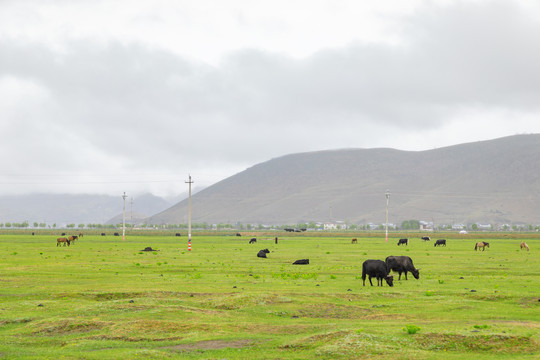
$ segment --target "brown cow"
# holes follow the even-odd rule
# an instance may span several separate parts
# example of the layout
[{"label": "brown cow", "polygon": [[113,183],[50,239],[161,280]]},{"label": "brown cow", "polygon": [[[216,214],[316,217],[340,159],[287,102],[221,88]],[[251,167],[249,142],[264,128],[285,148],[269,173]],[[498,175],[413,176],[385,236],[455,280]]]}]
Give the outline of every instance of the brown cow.
[{"label": "brown cow", "polygon": [[57,238],[57,247],[61,244],[59,243],[63,243],[63,246],[66,246],[66,242],[69,247],[70,243],[70,240],[64,237],[59,237],[61,238]]},{"label": "brown cow", "polygon": [[520,246],[520,250],[527,249],[525,250],[530,251],[529,247],[525,242],[521,242]]},{"label": "brown cow", "polygon": [[486,246],[488,248],[490,247],[488,242],[477,242],[475,246],[475,250],[477,251],[481,249],[483,250],[481,251],[485,251]]}]

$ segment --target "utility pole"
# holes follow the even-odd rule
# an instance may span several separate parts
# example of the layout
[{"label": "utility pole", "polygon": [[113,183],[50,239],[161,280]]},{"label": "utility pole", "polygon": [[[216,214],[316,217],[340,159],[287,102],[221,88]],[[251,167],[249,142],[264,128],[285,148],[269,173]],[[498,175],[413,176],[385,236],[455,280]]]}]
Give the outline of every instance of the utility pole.
[{"label": "utility pole", "polygon": [[385,197],[386,195],[386,229],[385,242],[388,242],[388,209],[390,193],[388,189],[386,191]]},{"label": "utility pole", "polygon": [[188,205],[188,251],[191,251],[191,185],[193,182],[191,179],[191,175],[189,175],[189,181],[185,182],[189,184],[189,188]]},{"label": "utility pole", "polygon": [[125,191],[122,197],[123,199],[123,241],[125,241],[125,202],[126,196],[127,198]]}]

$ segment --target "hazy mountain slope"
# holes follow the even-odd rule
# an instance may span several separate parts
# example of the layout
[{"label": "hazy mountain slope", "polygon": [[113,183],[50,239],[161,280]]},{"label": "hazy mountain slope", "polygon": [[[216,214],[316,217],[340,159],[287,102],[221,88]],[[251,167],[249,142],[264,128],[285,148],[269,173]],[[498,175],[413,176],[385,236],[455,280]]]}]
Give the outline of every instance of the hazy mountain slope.
[{"label": "hazy mountain slope", "polygon": [[[481,222],[501,223],[508,222],[540,223],[540,135],[518,135],[494,140],[465,144],[425,151],[413,152],[388,149],[350,149],[304,153],[284,156],[257,165],[205,189],[192,197],[192,221],[197,222],[240,222],[293,224],[298,222],[340,220],[355,222],[385,222],[385,190],[390,189],[390,222],[398,223],[408,219],[430,220],[436,223]],[[151,223],[185,223],[187,219],[187,199],[146,220]]]},{"label": "hazy mountain slope", "polygon": [[[31,194],[33,195],[0,196],[0,223],[29,221],[31,225],[34,222],[51,224],[55,223],[59,225],[72,223],[79,224],[97,223],[104,224],[113,217],[123,213],[123,201],[121,196],[93,195],[83,195]],[[171,204],[161,198],[147,194],[134,198],[133,211],[141,214],[145,217],[168,208]],[[131,200],[127,197],[126,204],[126,215],[131,211]]]}]

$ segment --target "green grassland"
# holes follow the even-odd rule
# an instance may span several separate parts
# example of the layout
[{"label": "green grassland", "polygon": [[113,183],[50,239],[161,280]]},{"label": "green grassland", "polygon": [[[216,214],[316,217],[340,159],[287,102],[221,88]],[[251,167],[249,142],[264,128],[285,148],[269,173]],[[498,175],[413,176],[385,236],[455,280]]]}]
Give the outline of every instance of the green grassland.
[{"label": "green grassland", "polygon": [[[351,236],[308,234],[301,236],[281,234],[276,245],[272,235],[260,234],[257,244],[248,244],[249,237],[193,234],[192,251],[187,251],[187,239],[166,234],[128,234],[126,238],[87,234],[70,247],[57,247],[54,234],[0,234],[0,358],[114,359],[430,359],[538,359],[540,339],[540,240],[522,234],[520,239],[510,236],[485,236],[492,246],[484,252],[473,251],[478,237],[447,238],[448,247],[436,247],[411,235],[409,246],[397,246],[397,235],[385,242],[382,236],[358,237],[358,244],[351,244]],[[394,280],[394,287],[362,286],[361,267],[365,259],[383,259],[390,255],[409,255],[420,270],[420,279]],[[256,258],[257,251],[266,248],[270,250],[267,259]],[[294,266],[292,261],[309,257],[310,265]],[[520,251],[519,243],[525,239],[532,251]],[[149,246],[159,251],[140,251]]]}]

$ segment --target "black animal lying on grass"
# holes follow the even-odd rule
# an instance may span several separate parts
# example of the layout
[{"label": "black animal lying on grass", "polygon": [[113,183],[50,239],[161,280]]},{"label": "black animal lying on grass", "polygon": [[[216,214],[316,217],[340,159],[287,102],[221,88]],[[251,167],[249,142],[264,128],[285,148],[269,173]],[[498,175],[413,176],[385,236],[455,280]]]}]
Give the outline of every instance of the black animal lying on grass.
[{"label": "black animal lying on grass", "polygon": [[267,258],[266,254],[270,252],[268,249],[263,249],[265,250],[260,250],[257,255],[257,257],[266,258]]},{"label": "black animal lying on grass", "polygon": [[301,260],[297,260],[292,264],[295,265],[304,265],[309,264],[309,259],[299,259]]},{"label": "black animal lying on grass", "polygon": [[157,251],[159,250],[152,249],[152,247],[147,247],[144,249],[139,251]]}]

